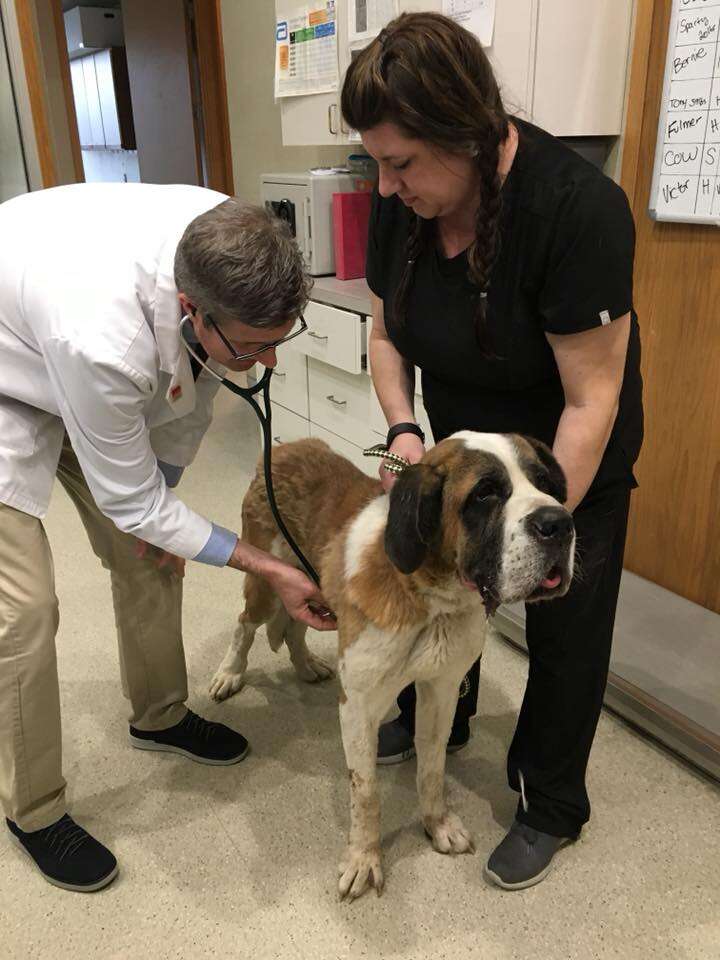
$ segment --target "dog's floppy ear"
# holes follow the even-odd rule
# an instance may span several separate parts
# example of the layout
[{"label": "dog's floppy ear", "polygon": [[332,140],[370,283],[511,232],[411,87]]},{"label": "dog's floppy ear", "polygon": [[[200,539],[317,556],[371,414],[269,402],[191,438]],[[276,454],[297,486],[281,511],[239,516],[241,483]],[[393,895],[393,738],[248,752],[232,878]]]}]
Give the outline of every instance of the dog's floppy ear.
[{"label": "dog's floppy ear", "polygon": [[416,464],[405,468],[391,490],[388,520],[385,535],[385,550],[392,563],[404,574],[412,573],[420,567],[425,558],[428,547],[439,528],[441,519],[444,476],[428,465]]},{"label": "dog's floppy ear", "polygon": [[545,443],[527,435],[525,438],[532,447],[539,460],[547,470],[550,486],[549,493],[563,505],[567,499],[567,481],[564,473],[549,447]]}]

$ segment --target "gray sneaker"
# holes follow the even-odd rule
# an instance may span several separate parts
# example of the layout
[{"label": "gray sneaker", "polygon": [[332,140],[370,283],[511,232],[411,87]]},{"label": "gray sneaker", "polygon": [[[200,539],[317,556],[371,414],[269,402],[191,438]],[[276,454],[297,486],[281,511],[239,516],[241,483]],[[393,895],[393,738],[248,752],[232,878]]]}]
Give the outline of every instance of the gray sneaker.
[{"label": "gray sneaker", "polygon": [[[395,720],[382,724],[379,729],[377,763],[381,765],[388,765],[400,763],[415,756],[414,738],[403,724],[397,717]],[[457,752],[467,745],[470,737],[469,724],[465,723],[457,726],[451,732],[446,751],[449,754]]]},{"label": "gray sneaker", "polygon": [[575,841],[573,838],[563,838],[544,833],[515,820],[505,838],[495,849],[489,858],[485,867],[485,874],[488,879],[504,889],[511,890],[522,889],[541,882],[550,871],[553,857],[560,848]]},{"label": "gray sneaker", "polygon": [[379,727],[377,763],[383,765],[388,765],[400,763],[415,756],[414,738],[398,718],[394,720],[383,724]]}]

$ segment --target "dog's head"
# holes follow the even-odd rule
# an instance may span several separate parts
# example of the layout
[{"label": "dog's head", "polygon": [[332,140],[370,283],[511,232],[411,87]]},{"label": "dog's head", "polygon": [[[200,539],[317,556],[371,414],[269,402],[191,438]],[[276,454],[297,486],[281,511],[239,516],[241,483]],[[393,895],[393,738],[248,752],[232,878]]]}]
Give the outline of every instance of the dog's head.
[{"label": "dog's head", "polygon": [[425,455],[422,462],[405,469],[392,489],[384,545],[390,561],[406,575],[426,567],[428,574],[455,575],[466,588],[478,590],[489,614],[501,603],[541,600],[564,594],[569,588],[573,569],[575,536],[572,516],[562,505],[566,498],[566,482],[563,472],[549,449],[538,441],[514,435],[487,434],[462,431],[439,443]]}]

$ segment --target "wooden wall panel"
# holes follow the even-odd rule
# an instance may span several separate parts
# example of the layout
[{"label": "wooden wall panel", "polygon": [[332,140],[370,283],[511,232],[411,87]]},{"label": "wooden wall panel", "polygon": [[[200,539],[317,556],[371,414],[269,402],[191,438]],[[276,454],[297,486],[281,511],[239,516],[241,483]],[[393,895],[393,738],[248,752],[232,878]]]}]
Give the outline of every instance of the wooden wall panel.
[{"label": "wooden wall panel", "polygon": [[58,181],[49,120],[42,57],[38,40],[32,0],[15,0],[15,8],[22,49],[25,73],[43,188],[57,185]]},{"label": "wooden wall panel", "polygon": [[[658,0],[654,4],[639,0],[639,13],[652,13],[652,35],[636,33],[633,75],[636,85],[629,108],[629,125],[633,131],[632,110],[643,109],[636,163],[630,153],[623,165],[623,183],[631,199],[637,228],[635,275],[635,303],[641,324],[645,389],[646,439],[636,473],[641,486],[634,496],[625,566],[630,570],[708,608],[720,612],[720,231],[716,227],[653,222],[648,212],[671,5],[669,0]],[[642,57],[647,53],[646,83],[636,80],[643,72]]]},{"label": "wooden wall panel", "polygon": [[194,0],[195,29],[202,109],[207,177],[206,186],[230,195],[234,192],[228,111],[220,0]]},{"label": "wooden wall panel", "polygon": [[72,86],[69,60],[61,0],[51,0],[50,4],[58,55],[58,65],[62,82],[69,141],[75,178],[76,182],[83,182],[85,178]]}]

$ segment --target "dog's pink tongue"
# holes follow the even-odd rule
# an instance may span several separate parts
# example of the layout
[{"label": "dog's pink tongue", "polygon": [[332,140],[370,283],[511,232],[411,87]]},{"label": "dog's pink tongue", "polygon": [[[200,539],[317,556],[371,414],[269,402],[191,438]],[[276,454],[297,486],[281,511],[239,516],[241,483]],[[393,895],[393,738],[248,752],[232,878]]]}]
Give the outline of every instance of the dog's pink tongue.
[{"label": "dog's pink tongue", "polygon": [[557,587],[560,583],[562,578],[559,572],[547,577],[542,581],[541,586],[548,589],[553,589]]},{"label": "dog's pink tongue", "polygon": [[476,591],[478,590],[477,585],[472,581],[464,577],[461,577],[461,582],[464,587],[469,590]]}]

